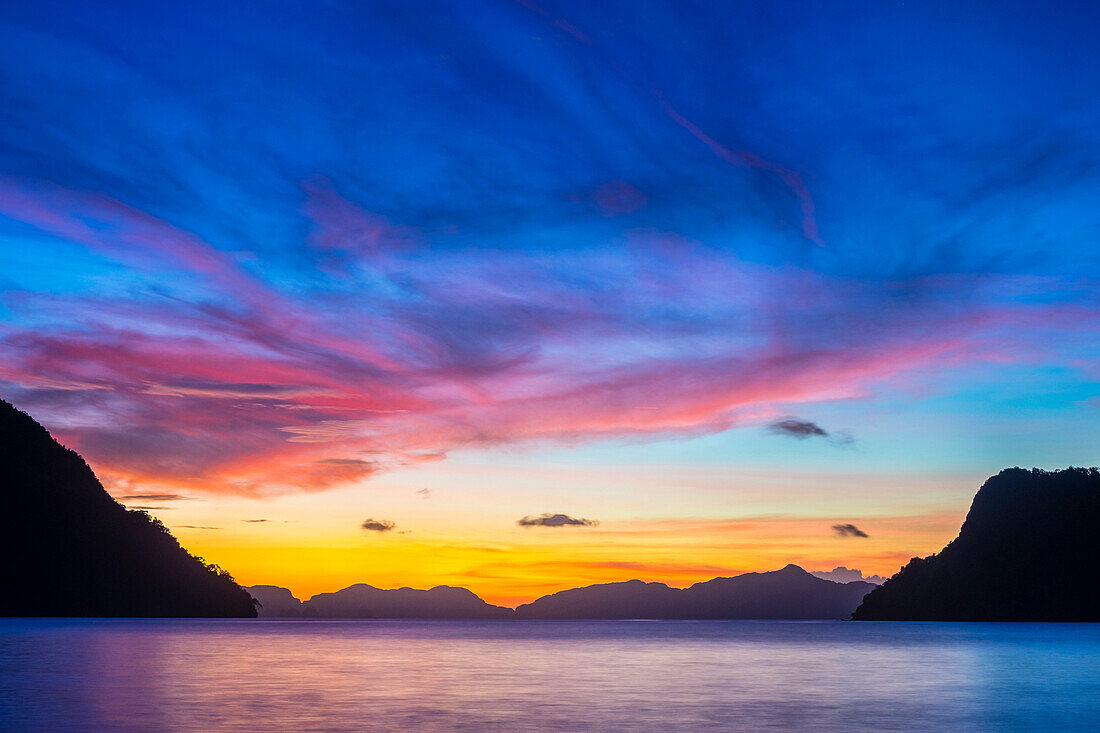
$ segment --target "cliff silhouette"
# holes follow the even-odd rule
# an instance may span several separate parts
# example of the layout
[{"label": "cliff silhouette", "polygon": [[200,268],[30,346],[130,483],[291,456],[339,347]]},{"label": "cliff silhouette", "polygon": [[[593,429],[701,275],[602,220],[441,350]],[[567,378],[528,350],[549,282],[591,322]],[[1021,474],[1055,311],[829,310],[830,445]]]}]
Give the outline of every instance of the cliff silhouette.
[{"label": "cliff silhouette", "polygon": [[913,559],[882,586],[869,594],[852,616],[858,620],[1003,621],[1100,621],[1100,572],[1096,561],[1100,550],[1100,471],[1074,468],[1053,472],[1012,468],[988,479],[977,493],[957,538],[936,555]]},{"label": "cliff silhouette", "polygon": [[159,521],[142,512],[128,510],[115,501],[104,489],[81,456],[59,444],[42,426],[7,402],[0,400],[0,548],[2,555],[0,616],[160,617],[255,617],[254,600],[225,573],[186,552]]}]

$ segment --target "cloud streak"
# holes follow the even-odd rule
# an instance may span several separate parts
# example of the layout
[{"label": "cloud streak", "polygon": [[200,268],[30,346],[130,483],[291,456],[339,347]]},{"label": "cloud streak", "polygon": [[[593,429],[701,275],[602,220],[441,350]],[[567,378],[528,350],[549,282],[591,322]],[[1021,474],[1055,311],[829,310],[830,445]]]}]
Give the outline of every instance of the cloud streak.
[{"label": "cloud streak", "polygon": [[[112,477],[141,481],[150,486],[239,493],[317,490],[363,480],[395,466],[438,459],[454,448],[532,440],[576,440],[590,437],[706,433],[766,419],[787,405],[866,396],[876,383],[900,379],[908,372],[988,358],[1016,358],[988,341],[989,329],[1050,314],[1057,308],[993,302],[979,306],[957,299],[970,281],[941,285],[935,301],[895,298],[894,285],[833,283],[827,276],[748,265],[706,248],[683,251],[677,238],[646,236],[632,252],[587,261],[534,253],[502,262],[465,252],[440,255],[437,264],[403,253],[388,255],[385,279],[407,290],[388,304],[385,296],[343,303],[377,326],[351,334],[336,311],[306,300],[285,309],[279,296],[223,307],[158,295],[147,302],[46,298],[43,313],[88,313],[69,327],[9,329],[0,339],[7,392]],[[772,424],[784,434],[811,437],[822,427],[788,418]],[[66,214],[59,208],[48,220],[26,210],[8,212],[62,233]],[[118,416],[111,426],[71,418],[87,409]],[[1093,328],[1094,312],[1065,313],[1066,327]],[[605,295],[575,282],[574,266],[601,282]],[[744,324],[735,334],[718,327],[729,318]],[[823,331],[817,319],[826,312],[837,326]],[[583,357],[595,351],[609,355],[596,363]],[[215,286],[209,297],[233,298]],[[668,296],[685,295],[680,311]],[[237,267],[221,259],[217,272]]]},{"label": "cloud streak", "polygon": [[187,500],[191,498],[178,494],[134,494],[132,495],[125,495],[117,497],[120,501],[140,501],[167,502],[183,500]]}]

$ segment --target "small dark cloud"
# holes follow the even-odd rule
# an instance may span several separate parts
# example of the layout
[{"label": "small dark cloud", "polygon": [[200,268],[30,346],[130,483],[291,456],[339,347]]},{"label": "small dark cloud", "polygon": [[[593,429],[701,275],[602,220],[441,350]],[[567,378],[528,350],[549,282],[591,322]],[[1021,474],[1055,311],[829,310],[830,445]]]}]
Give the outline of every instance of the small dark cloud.
[{"label": "small dark cloud", "polygon": [[832,525],[832,528],[837,535],[844,537],[855,537],[866,538],[870,536],[851,523],[845,523],[841,524]]},{"label": "small dark cloud", "polygon": [[132,510],[149,511],[160,511],[169,510],[173,507],[153,506],[149,506],[133,505],[127,508]]},{"label": "small dark cloud", "polygon": [[270,520],[266,519],[244,519],[243,522],[250,523],[258,523],[267,522]]},{"label": "small dark cloud", "polygon": [[177,494],[133,494],[131,495],[124,495],[117,498],[121,501],[143,501],[160,502],[186,500],[191,498]]},{"label": "small dark cloud", "polygon": [[580,526],[594,527],[598,525],[599,521],[580,518],[573,518],[563,514],[555,514],[545,513],[537,517],[527,516],[517,520],[517,525],[525,527],[534,527],[538,526],[547,527]]},{"label": "small dark cloud", "polygon": [[769,432],[801,440],[812,438],[824,438],[835,445],[842,446],[851,446],[854,442],[854,438],[849,430],[841,430],[830,432],[814,422],[793,416],[788,416],[774,421],[768,425]]},{"label": "small dark cloud", "polygon": [[814,422],[794,417],[785,417],[770,423],[768,427],[769,431],[773,433],[801,439],[813,437],[826,437],[830,434]]},{"label": "small dark cloud", "polygon": [[186,525],[174,525],[178,528],[184,528],[204,530],[218,530],[222,528],[218,527],[208,526]]},{"label": "small dark cloud", "polygon": [[430,499],[432,495],[431,490],[427,488],[423,488],[416,491],[417,495],[424,499]]},{"label": "small dark cloud", "polygon": [[372,518],[368,518],[362,523],[361,528],[365,530],[379,532],[387,532],[393,530],[396,526],[395,522],[388,520],[376,520]]}]

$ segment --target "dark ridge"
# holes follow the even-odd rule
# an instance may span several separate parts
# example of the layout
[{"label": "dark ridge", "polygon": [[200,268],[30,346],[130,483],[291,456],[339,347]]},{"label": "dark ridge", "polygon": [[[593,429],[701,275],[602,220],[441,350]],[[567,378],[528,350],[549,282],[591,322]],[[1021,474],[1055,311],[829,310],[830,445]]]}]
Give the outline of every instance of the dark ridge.
[{"label": "dark ridge", "polygon": [[865,582],[838,583],[813,577],[798,566],[789,565],[781,570],[715,579],[680,590],[660,583],[635,580],[589,586],[556,592],[513,610],[488,604],[468,589],[442,586],[427,590],[402,589],[384,590],[360,583],[333,593],[321,593],[302,603],[287,589],[274,586],[255,586],[246,589],[261,602],[260,617],[375,618],[579,619],[847,619],[862,597],[875,585]]},{"label": "dark ridge", "polygon": [[357,584],[336,592],[318,594],[302,604],[302,615],[309,617],[376,618],[438,618],[493,619],[510,618],[513,614],[511,609],[488,604],[468,589],[448,586],[439,586],[426,591],[407,588],[388,590],[379,589],[365,584]]},{"label": "dark ridge", "polygon": [[0,616],[171,617],[256,617],[253,599],[225,572],[187,553],[159,521],[140,511],[129,511],[109,496],[81,456],[61,446],[42,426],[7,402],[0,399],[0,551],[5,559],[1,572]]},{"label": "dark ridge", "polygon": [[559,592],[518,607],[515,612],[518,618],[564,619],[568,618],[611,619],[847,619],[866,593],[876,586],[860,581],[842,584],[814,577],[796,565],[789,565],[780,570],[713,579],[684,589],[671,588],[661,583],[647,583],[637,580],[627,582],[596,585]]},{"label": "dark ridge", "polygon": [[602,619],[671,618],[676,617],[680,597],[685,591],[655,582],[646,583],[640,580],[593,585],[558,592],[517,607],[516,614],[518,618],[543,619],[558,619],[579,618]]},{"label": "dark ridge", "polygon": [[1100,553],[1100,473],[1095,469],[1070,468],[1054,472],[1013,468],[988,479],[977,493],[957,538],[936,555],[913,559],[882,586],[869,594],[852,616],[858,620],[1004,621],[1100,621],[1100,573],[1096,559]]}]

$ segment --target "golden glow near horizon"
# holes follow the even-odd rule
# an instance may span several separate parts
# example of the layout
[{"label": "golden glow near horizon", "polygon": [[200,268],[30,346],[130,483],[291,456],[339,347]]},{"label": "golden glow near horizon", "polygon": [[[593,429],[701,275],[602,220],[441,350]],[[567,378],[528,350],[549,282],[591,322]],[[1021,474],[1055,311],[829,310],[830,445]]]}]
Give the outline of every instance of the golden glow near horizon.
[{"label": "golden glow near horizon", "polygon": [[[400,535],[349,538],[305,544],[292,538],[255,538],[254,543],[240,541],[241,537],[214,537],[210,530],[176,530],[184,547],[228,570],[244,585],[267,584],[287,587],[301,599],[362,582],[382,588],[452,585],[466,587],[493,604],[516,605],[565,588],[637,578],[680,587],[719,576],[778,569],[791,561],[809,570],[829,570],[838,566],[857,567],[867,574],[892,574],[912,556],[934,553],[957,534],[962,515],[944,515],[857,520],[857,525],[876,533],[856,552],[840,545],[846,540],[828,535],[829,520],[769,518],[716,522],[669,521],[673,529],[623,522],[579,537],[580,530],[553,530],[556,536],[484,544],[447,537],[414,538]],[[902,539],[904,551],[889,549]],[[901,524],[920,526],[919,530],[901,529]]]},{"label": "golden glow near horizon", "polygon": [[[386,588],[450,585],[467,587],[490,603],[513,606],[565,588],[637,578],[680,587],[719,576],[778,569],[791,562],[814,571],[843,566],[889,576],[912,557],[935,552],[956,535],[977,484],[973,477],[816,476],[749,474],[731,491],[722,473],[684,467],[667,470],[681,479],[676,486],[662,488],[660,473],[651,470],[569,469],[568,476],[543,466],[536,481],[511,465],[459,465],[399,472],[385,478],[317,494],[291,494],[267,498],[197,495],[152,509],[188,550],[228,570],[243,585],[267,584],[287,587],[300,599],[361,583]],[[520,527],[517,518],[544,510],[600,520],[595,527]],[[866,538],[842,537],[831,529],[837,522],[851,522],[870,535]],[[647,478],[646,501],[624,501],[623,489]],[[366,531],[359,526],[368,517],[396,522],[395,528],[385,532]],[[921,503],[900,501],[898,495],[920,493]],[[841,495],[828,490],[831,485],[846,487]],[[567,493],[557,488],[566,480],[573,488]],[[437,488],[422,491],[425,482]]]}]

